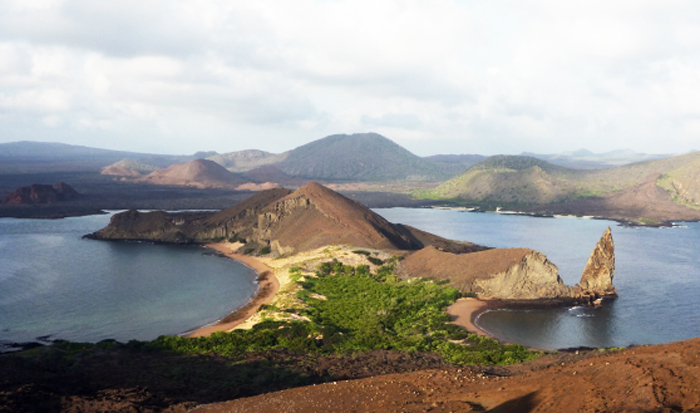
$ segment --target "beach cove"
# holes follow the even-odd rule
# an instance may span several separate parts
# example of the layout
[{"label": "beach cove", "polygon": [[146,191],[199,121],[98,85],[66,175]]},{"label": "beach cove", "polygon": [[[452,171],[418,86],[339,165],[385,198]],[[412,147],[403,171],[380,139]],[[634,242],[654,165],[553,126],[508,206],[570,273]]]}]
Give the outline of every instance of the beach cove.
[{"label": "beach cove", "polygon": [[163,334],[177,334],[212,323],[249,301],[257,289],[256,274],[252,269],[238,262],[223,259],[198,246],[177,246],[127,242],[100,242],[81,238],[85,234],[105,226],[111,218],[108,214],[56,220],[0,218],[0,310],[0,343],[47,342],[59,339],[83,342],[96,342],[107,338],[125,342],[132,340],[152,340]]}]

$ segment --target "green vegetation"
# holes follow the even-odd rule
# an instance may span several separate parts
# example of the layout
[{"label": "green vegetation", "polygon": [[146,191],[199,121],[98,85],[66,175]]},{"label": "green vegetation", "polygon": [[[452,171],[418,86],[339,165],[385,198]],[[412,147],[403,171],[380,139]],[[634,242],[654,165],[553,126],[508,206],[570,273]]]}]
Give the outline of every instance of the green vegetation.
[{"label": "green vegetation", "polygon": [[271,253],[271,248],[270,246],[266,246],[262,248],[261,247],[260,254],[262,255],[266,255]]},{"label": "green vegetation", "polygon": [[233,235],[227,240],[232,243],[240,242],[244,244],[246,243],[246,239],[244,238],[240,238],[236,235]]},{"label": "green vegetation", "polygon": [[[207,338],[185,338],[177,336],[164,336],[146,345],[150,348],[187,353],[217,353],[225,355],[240,355],[250,352],[282,348],[301,353],[352,353],[379,350],[437,352],[447,361],[458,364],[511,364],[535,358],[540,354],[529,351],[520,345],[502,345],[494,340],[477,336],[449,323],[449,318],[444,310],[460,296],[459,291],[448,285],[425,280],[400,281],[393,272],[393,264],[384,265],[373,274],[366,265],[351,267],[335,260],[318,265],[316,277],[307,277],[296,296],[305,304],[297,311],[311,321],[263,321],[250,330],[237,330],[231,333],[216,333]],[[290,273],[301,274],[299,269],[290,269]]]},{"label": "green vegetation", "polygon": [[649,226],[659,225],[661,222],[661,221],[654,219],[650,219],[641,217],[637,220],[640,225]]},{"label": "green vegetation", "polygon": [[684,155],[631,164],[615,168],[599,170],[576,170],[553,165],[545,161],[530,157],[520,156],[496,156],[488,158],[459,175],[434,188],[415,191],[411,194],[417,198],[448,201],[457,205],[514,207],[540,205],[604,196],[624,190],[658,176],[656,183],[670,193],[676,203],[700,210],[700,151]]},{"label": "green vegetation", "polygon": [[298,282],[302,276],[302,270],[300,267],[296,266],[292,266],[289,270],[290,278],[291,278],[293,282]]},{"label": "green vegetation", "polygon": [[384,264],[384,261],[376,257],[368,256],[367,257],[368,261],[373,264],[379,266]]}]

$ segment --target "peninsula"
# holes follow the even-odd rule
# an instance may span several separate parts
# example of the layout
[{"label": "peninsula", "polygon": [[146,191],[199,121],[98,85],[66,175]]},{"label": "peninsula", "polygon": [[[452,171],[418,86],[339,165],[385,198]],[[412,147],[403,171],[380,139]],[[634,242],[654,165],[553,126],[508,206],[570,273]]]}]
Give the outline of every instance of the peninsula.
[{"label": "peninsula", "polygon": [[[108,227],[87,236],[92,239],[142,241],[182,244],[208,244],[227,241],[238,242],[235,253],[268,258],[293,256],[297,254],[331,246],[348,246],[355,249],[367,249],[401,257],[395,267],[396,274],[402,279],[423,278],[446,280],[464,294],[477,296],[483,299],[528,303],[592,303],[604,297],[613,297],[616,293],[612,281],[614,274],[614,247],[610,228],[605,232],[593,253],[578,285],[566,286],[559,276],[557,267],[540,252],[524,248],[505,249],[488,247],[466,242],[449,240],[406,225],[391,223],[364,206],[317,183],[309,183],[295,191],[279,188],[263,191],[232,207],[218,212],[170,213],[159,211],[143,213],[133,210],[114,215]],[[346,265],[344,256],[333,256],[338,261]]]}]

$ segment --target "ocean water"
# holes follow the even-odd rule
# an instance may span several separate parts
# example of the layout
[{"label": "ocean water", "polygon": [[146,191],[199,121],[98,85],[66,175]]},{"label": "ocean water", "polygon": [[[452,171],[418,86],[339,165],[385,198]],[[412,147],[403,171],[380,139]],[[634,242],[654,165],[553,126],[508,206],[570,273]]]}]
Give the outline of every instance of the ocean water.
[{"label": "ocean water", "polygon": [[[162,334],[178,334],[213,322],[250,300],[257,287],[254,272],[242,264],[209,254],[203,248],[86,240],[80,237],[108,225],[109,215],[54,220],[0,219],[0,343],[33,341],[40,337],[95,342],[106,338],[150,340]],[[565,217],[552,219],[482,213],[468,213],[451,210],[391,208],[374,210],[391,221],[403,223],[453,239],[465,240],[495,247],[529,247],[545,253],[558,267],[565,283],[576,284],[590,253],[605,229],[611,226],[616,248],[616,273],[614,281],[620,298],[604,302],[603,308],[565,307],[546,309],[498,310],[484,313],[476,322],[499,339],[544,349],[579,347],[615,347],[633,344],[670,342],[700,336],[700,223],[690,223],[674,228],[626,228],[609,221]]]},{"label": "ocean water", "polygon": [[179,334],[216,321],[249,301],[257,289],[255,272],[241,263],[213,255],[201,247],[156,245],[147,243],[112,242],[82,239],[83,235],[100,229],[108,224],[111,215],[92,216],[54,220],[39,220],[0,218],[0,343],[35,341],[39,338],[94,342],[110,338],[121,341],[154,339],[163,334]]},{"label": "ocean water", "polygon": [[509,342],[515,342],[541,349],[557,349],[583,346],[590,347],[620,347],[634,344],[661,343],[700,337],[700,223],[681,223],[675,228],[645,228],[623,227],[612,221],[569,217],[541,218],[490,213],[471,213],[452,210],[390,208],[374,210],[392,222],[404,223],[452,239],[464,240],[494,247],[527,247],[541,251],[558,267],[562,278],[568,284],[577,284],[588,257],[606,228],[611,227],[616,249],[616,270],[614,282],[620,297],[614,300],[606,300],[601,308],[565,307],[542,309],[511,309],[490,311],[483,314],[476,320],[478,325],[496,337]]}]

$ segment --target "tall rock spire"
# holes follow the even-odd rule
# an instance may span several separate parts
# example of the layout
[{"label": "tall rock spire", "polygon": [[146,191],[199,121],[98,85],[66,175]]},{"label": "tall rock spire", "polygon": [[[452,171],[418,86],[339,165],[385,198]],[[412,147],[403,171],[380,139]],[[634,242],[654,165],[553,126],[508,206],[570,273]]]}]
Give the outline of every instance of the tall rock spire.
[{"label": "tall rock spire", "polygon": [[610,227],[608,227],[595,247],[589,258],[585,267],[579,284],[584,293],[588,293],[597,296],[609,296],[616,295],[616,290],[612,282],[615,270],[615,262],[614,245]]}]

